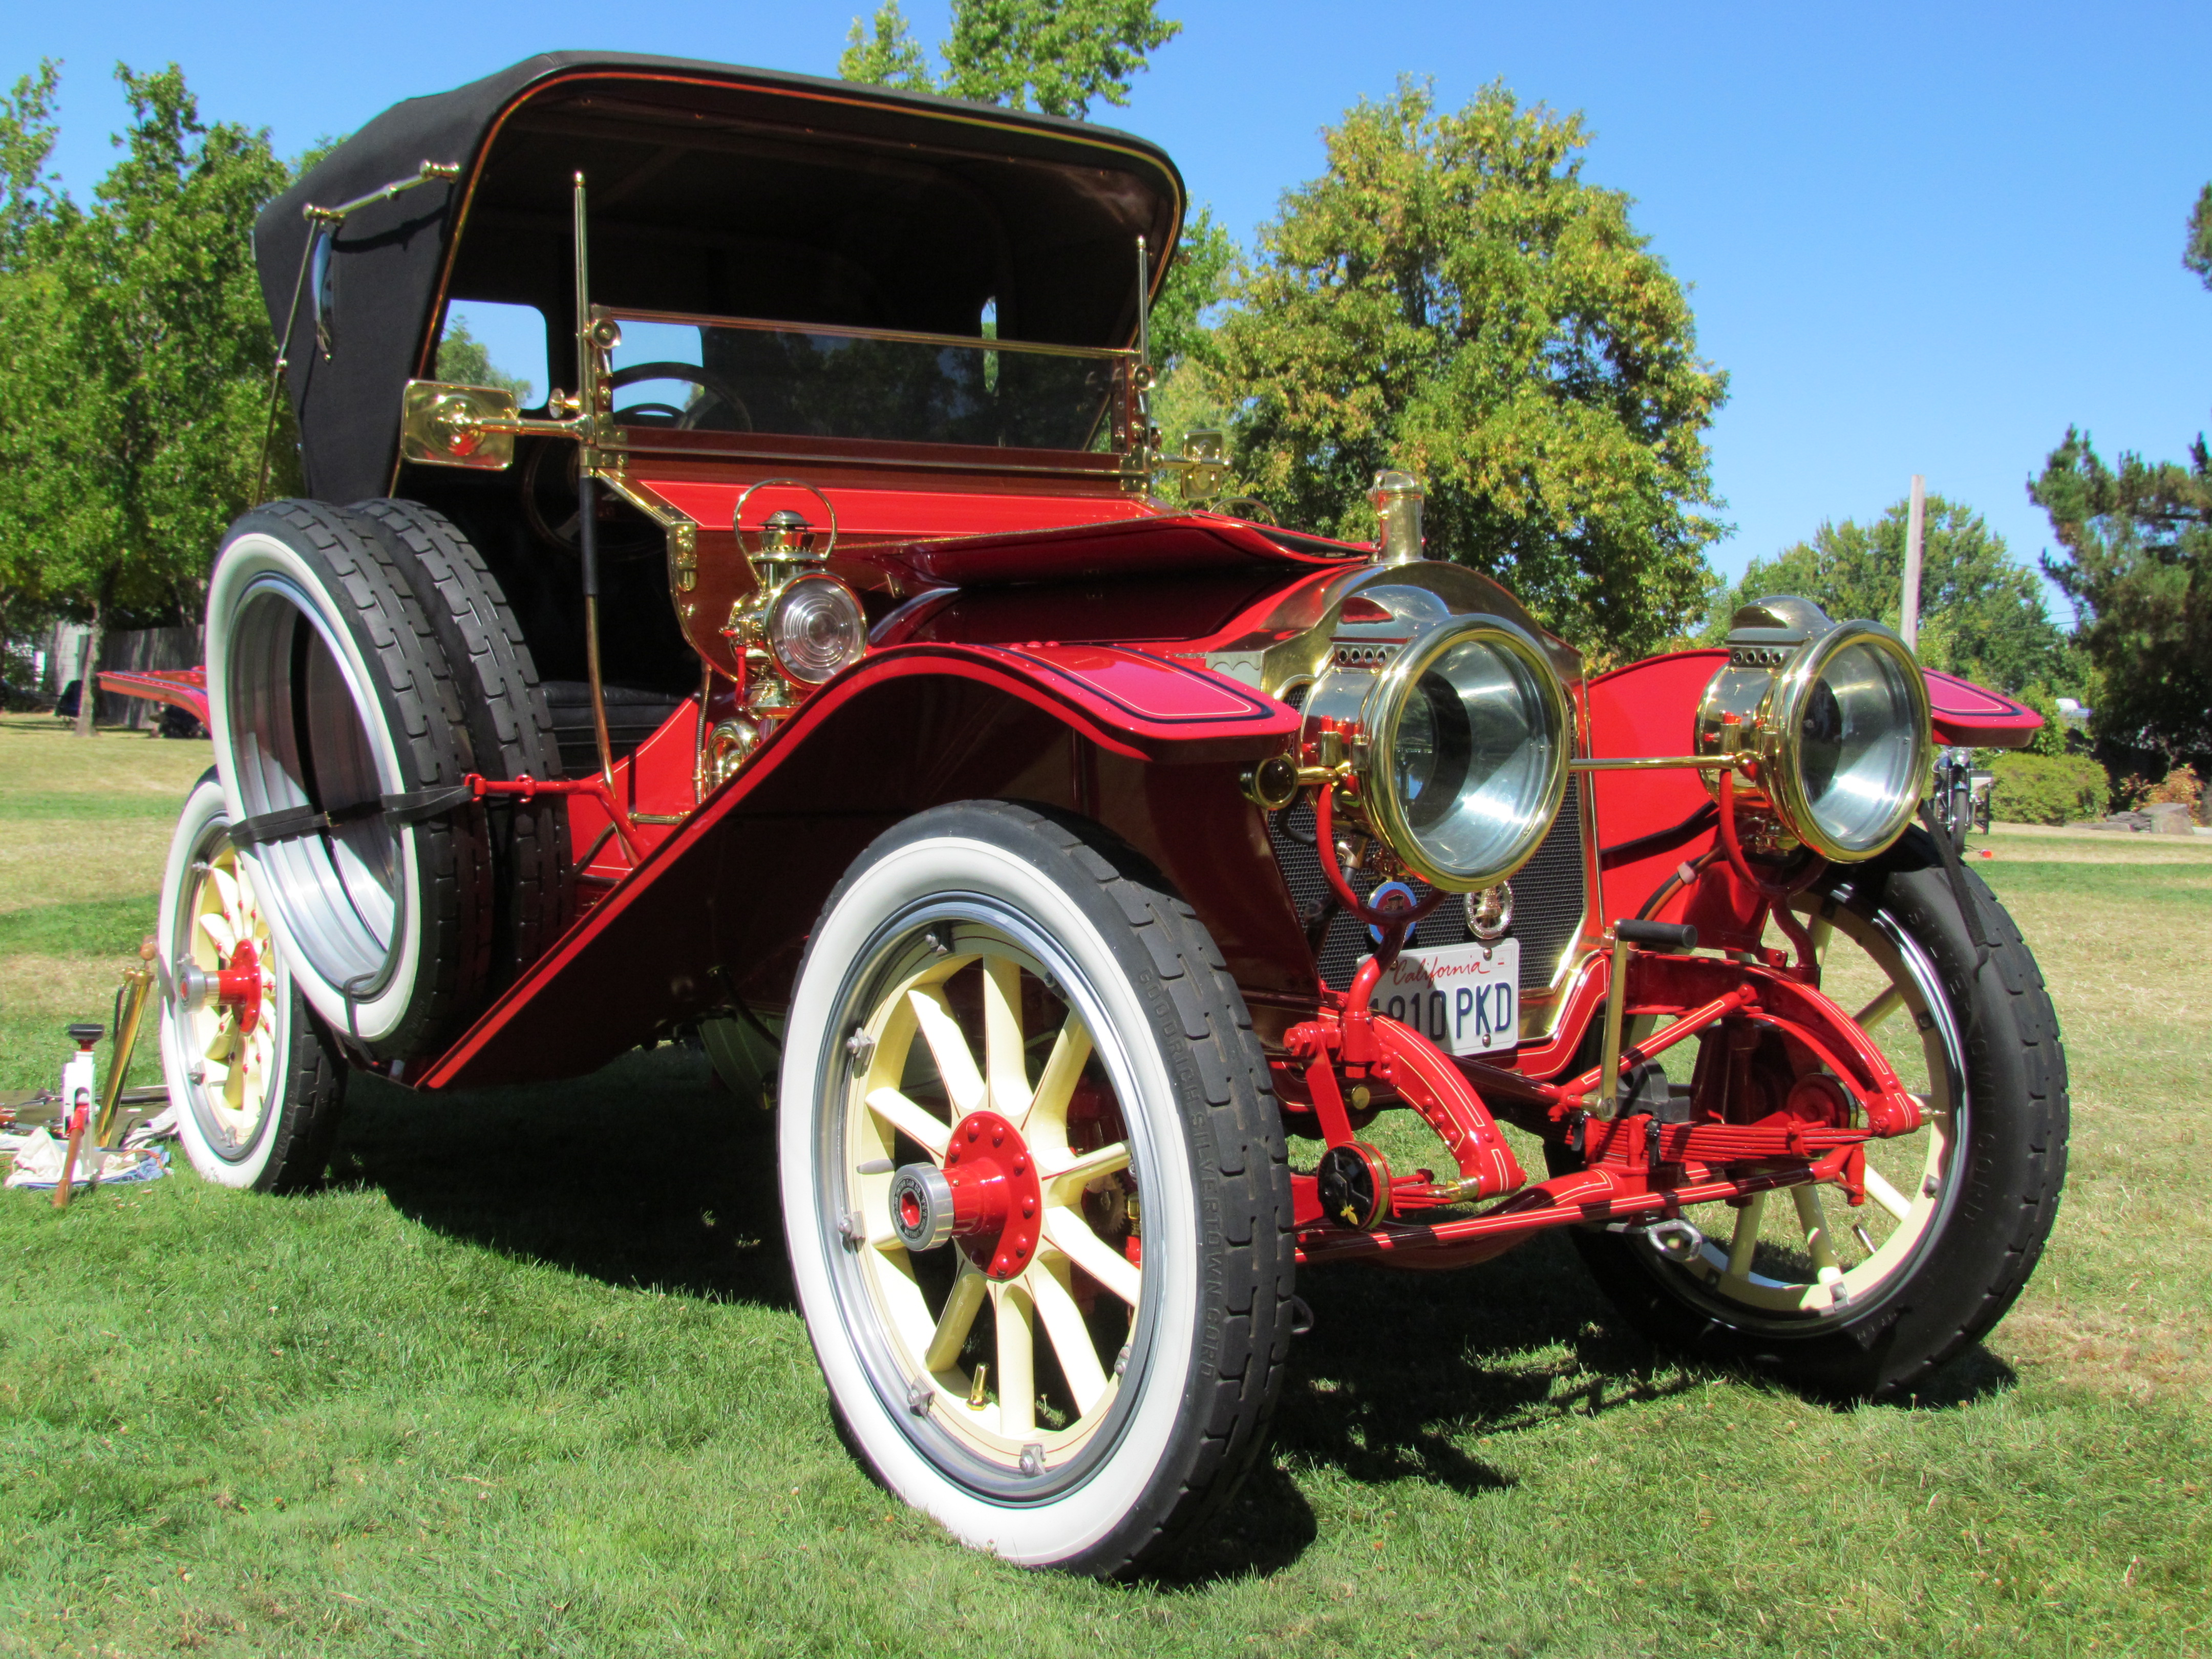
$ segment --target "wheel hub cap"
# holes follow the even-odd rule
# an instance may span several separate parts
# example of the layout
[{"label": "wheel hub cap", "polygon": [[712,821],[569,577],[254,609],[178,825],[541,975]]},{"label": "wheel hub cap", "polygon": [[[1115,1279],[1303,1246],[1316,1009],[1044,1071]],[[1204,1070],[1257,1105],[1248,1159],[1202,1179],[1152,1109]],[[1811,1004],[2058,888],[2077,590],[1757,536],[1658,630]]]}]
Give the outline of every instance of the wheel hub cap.
[{"label": "wheel hub cap", "polygon": [[941,1169],[927,1163],[905,1165],[894,1176],[891,1192],[892,1226],[900,1241],[908,1250],[930,1250],[952,1240],[994,1282],[1018,1277],[1036,1253],[1042,1224],[1043,1195],[1033,1158],[1019,1131],[1005,1116],[979,1109],[954,1127]]}]

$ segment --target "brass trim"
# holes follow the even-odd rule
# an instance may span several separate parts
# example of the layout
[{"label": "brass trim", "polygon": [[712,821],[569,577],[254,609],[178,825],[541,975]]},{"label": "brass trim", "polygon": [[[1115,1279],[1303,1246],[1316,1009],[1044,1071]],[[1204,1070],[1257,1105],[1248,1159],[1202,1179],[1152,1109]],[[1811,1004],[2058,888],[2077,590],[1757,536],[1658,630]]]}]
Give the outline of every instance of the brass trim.
[{"label": "brass trim", "polygon": [[[443,261],[433,293],[432,318],[442,317],[458,256],[488,156],[507,122],[528,104],[556,88],[575,82],[621,78],[652,84],[727,88],[732,82],[691,76],[579,69],[526,84],[487,123],[466,170],[466,181],[452,220]],[[1102,138],[1091,141],[1103,151],[1124,158],[1156,174],[1163,173],[1173,188],[1168,192],[1174,223],[1165,246],[1173,247],[1188,218],[1184,184],[1172,162],[1155,154]],[[1030,126],[955,110],[918,112],[945,124],[1011,132],[1035,132]],[[882,107],[875,100],[785,87],[772,88],[775,96],[853,107]],[[1168,277],[1168,262],[1163,259],[1154,275],[1151,291],[1155,301]],[[426,366],[426,354],[434,351],[435,336],[429,333],[418,346],[417,367]],[[386,493],[396,493],[401,460],[395,455]],[[948,146],[945,154],[962,154]]]},{"label": "brass trim", "polygon": [[1571,757],[1569,769],[1577,772],[1686,769],[1716,771],[1730,769],[1741,764],[1746,757],[1730,753],[1705,756],[1608,758]]},{"label": "brass trim", "polygon": [[[117,1024],[110,1065],[91,1132],[91,1143],[94,1148],[106,1147],[125,1086],[126,1073],[132,1059],[154,975],[150,967],[126,969],[122,976],[126,994],[125,1009]],[[142,948],[141,956],[149,956],[155,948],[150,939]]]},{"label": "brass trim", "polygon": [[[1376,708],[1364,763],[1356,757],[1353,764],[1363,778],[1362,804],[1383,842],[1408,870],[1431,885],[1455,892],[1474,891],[1508,878],[1529,860],[1549,832],[1562,806],[1575,735],[1573,708],[1559,676],[1536,639],[1503,617],[1462,617],[1440,621],[1395,657],[1376,676],[1363,707]],[[1427,856],[1387,780],[1404,711],[1419,678],[1447,650],[1470,639],[1480,639],[1519,658],[1531,670],[1551,730],[1553,752],[1541,806],[1531,815],[1531,828],[1499,868],[1462,876],[1446,872]]]},{"label": "brass trim", "polygon": [[757,318],[624,307],[601,307],[604,313],[621,320],[745,330],[753,331],[820,334],[839,337],[1023,354],[1127,362],[1141,362],[1139,352],[1128,348],[1080,347],[984,336],[970,336]]}]

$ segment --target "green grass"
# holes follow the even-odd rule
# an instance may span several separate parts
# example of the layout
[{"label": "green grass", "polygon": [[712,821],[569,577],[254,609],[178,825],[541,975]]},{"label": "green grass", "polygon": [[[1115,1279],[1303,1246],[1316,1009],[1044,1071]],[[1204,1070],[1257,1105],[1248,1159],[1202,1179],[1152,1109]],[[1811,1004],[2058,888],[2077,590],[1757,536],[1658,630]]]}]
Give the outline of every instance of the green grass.
[{"label": "green grass", "polygon": [[27,951],[55,957],[127,957],[135,954],[143,937],[156,928],[159,895],[144,895],[125,898],[47,904],[0,913],[0,956]]},{"label": "green grass", "polygon": [[[2075,1068],[2076,1156],[2057,1235],[2021,1305],[1916,1405],[1833,1411],[1744,1379],[1674,1365],[1627,1335],[1556,1236],[1485,1267],[1437,1277],[1340,1269],[1302,1280],[1319,1328],[1297,1345],[1270,1462],[1176,1577],[1132,1587],[1023,1572],[961,1548],[887,1498],[841,1444],[792,1299],[774,1194],[769,1118],[713,1088],[696,1056],[665,1048],[573,1085],[438,1098],[356,1080],[332,1187],[302,1200],[229,1194],[185,1176],[52,1210],[41,1194],[0,1194],[0,1652],[270,1655],[2192,1655],[2212,1649],[2208,1199],[2192,1078],[2212,1033],[2212,970],[2173,919],[2208,874],[2091,848],[2103,863],[2060,862],[2006,840],[1980,870],[2016,909],[2058,988]],[[127,899],[61,918],[1,917],[0,957],[125,939]]]}]

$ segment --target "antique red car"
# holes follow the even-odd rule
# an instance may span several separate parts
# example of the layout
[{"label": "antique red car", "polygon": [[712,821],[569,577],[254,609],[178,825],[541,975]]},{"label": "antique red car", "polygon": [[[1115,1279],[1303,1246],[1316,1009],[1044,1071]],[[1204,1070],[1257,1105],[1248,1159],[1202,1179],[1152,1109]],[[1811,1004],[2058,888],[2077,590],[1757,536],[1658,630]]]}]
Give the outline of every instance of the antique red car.
[{"label": "antique red car", "polygon": [[[1185,211],[1176,169],[1149,143],[1099,126],[704,62],[557,53],[387,112],[334,151],[261,218],[256,245],[307,487],[239,520],[212,567],[204,677],[140,686],[205,714],[218,757],[178,829],[163,896],[161,1047],[192,1162],[213,1181],[276,1190],[318,1180],[349,1071],[428,1092],[577,1076],[647,1041],[696,1036],[741,1099],[772,1106],[791,1273],[836,1413],[881,1479],[963,1539],[1018,1561],[1114,1573],[1162,1559],[1218,1506],[1262,1451],[1302,1310],[1295,1275],[1328,1262],[1454,1268],[1564,1226],[1625,1316],[1662,1344],[1830,1397],[1903,1392],[1989,1329],[2023,1285],[2052,1223],[2066,1157],[2067,1076],[2052,1008],[2018,931],[1921,810],[1936,745],[2023,743],[2037,721],[2009,700],[1920,669],[1894,634],[1783,597],[1744,609],[1726,642],[1596,674],[1488,575],[1423,556],[1419,481],[1382,473],[1371,546],[1278,527],[1258,502],[1224,500],[1218,440],[1164,447],[1150,419],[1147,321]],[[567,389],[460,385],[437,370],[453,319],[495,304],[529,320]]]}]

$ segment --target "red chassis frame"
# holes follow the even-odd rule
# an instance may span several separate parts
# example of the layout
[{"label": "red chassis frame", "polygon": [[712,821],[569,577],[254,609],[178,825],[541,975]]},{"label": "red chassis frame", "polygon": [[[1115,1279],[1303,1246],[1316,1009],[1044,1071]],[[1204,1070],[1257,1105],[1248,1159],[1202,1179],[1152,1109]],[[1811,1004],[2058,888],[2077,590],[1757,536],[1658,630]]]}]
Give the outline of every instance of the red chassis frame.
[{"label": "red chassis frame", "polygon": [[[1685,1206],[1832,1181],[1857,1206],[1867,1140],[1917,1128],[1921,1106],[1850,1017],[1820,992],[1816,965],[1763,945],[1778,901],[1746,866],[1701,779],[1692,772],[1585,773],[1597,823],[1617,838],[1599,850],[1581,963],[1560,989],[1552,1034],[1492,1063],[1449,1058],[1419,1031],[1370,1007],[1376,977],[1407,936],[1407,916],[1368,913],[1325,856],[1341,905],[1383,929],[1384,945],[1346,994],[1322,988],[1258,811],[1239,787],[1244,768],[1287,749],[1299,726],[1295,712],[1216,670],[1217,653],[1289,637],[1316,624],[1358,562],[1288,549],[1236,520],[1086,500],[1095,521],[1052,531],[1015,523],[952,541],[865,544],[854,557],[855,585],[902,601],[876,623],[868,658],[799,706],[727,784],[698,799],[702,699],[693,699],[605,780],[477,781],[479,793],[564,793],[584,915],[443,1056],[394,1079],[426,1090],[573,1075],[737,999],[775,1006],[802,951],[814,903],[876,832],[933,803],[978,796],[1031,800],[1098,822],[1151,860],[1198,910],[1254,1009],[1291,1131],[1349,1148],[1376,1111],[1402,1105],[1434,1129],[1456,1171],[1382,1175],[1386,1194],[1370,1225],[1350,1228],[1323,1214],[1316,1176],[1293,1176],[1299,1259],[1438,1268],[1481,1261],[1549,1226],[1671,1218]],[[1615,1114],[1616,1085],[1576,1063],[1611,988],[1610,920],[1645,915],[1688,924],[1728,957],[1627,950],[1626,1015],[1660,1024],[1620,1058],[1620,1075],[1686,1040],[1702,1044],[1688,1122]],[[1596,758],[1685,754],[1698,694],[1725,653],[1692,652],[1652,659],[1588,683],[1577,700],[1581,752]],[[1930,673],[1939,740],[2011,746],[2036,729],[2033,714],[1969,684]],[[1792,1058],[1796,1086],[1747,1090],[1729,1034],[1773,1033]],[[1500,1120],[1577,1151],[1584,1167],[1531,1185],[1497,1128]],[[1109,644],[1035,638],[1066,623],[1079,583]],[[198,685],[118,675],[111,688],[205,708]],[[702,712],[718,718],[732,688],[710,675]],[[1425,1221],[1425,1212],[1495,1199],[1480,1213]]]}]

